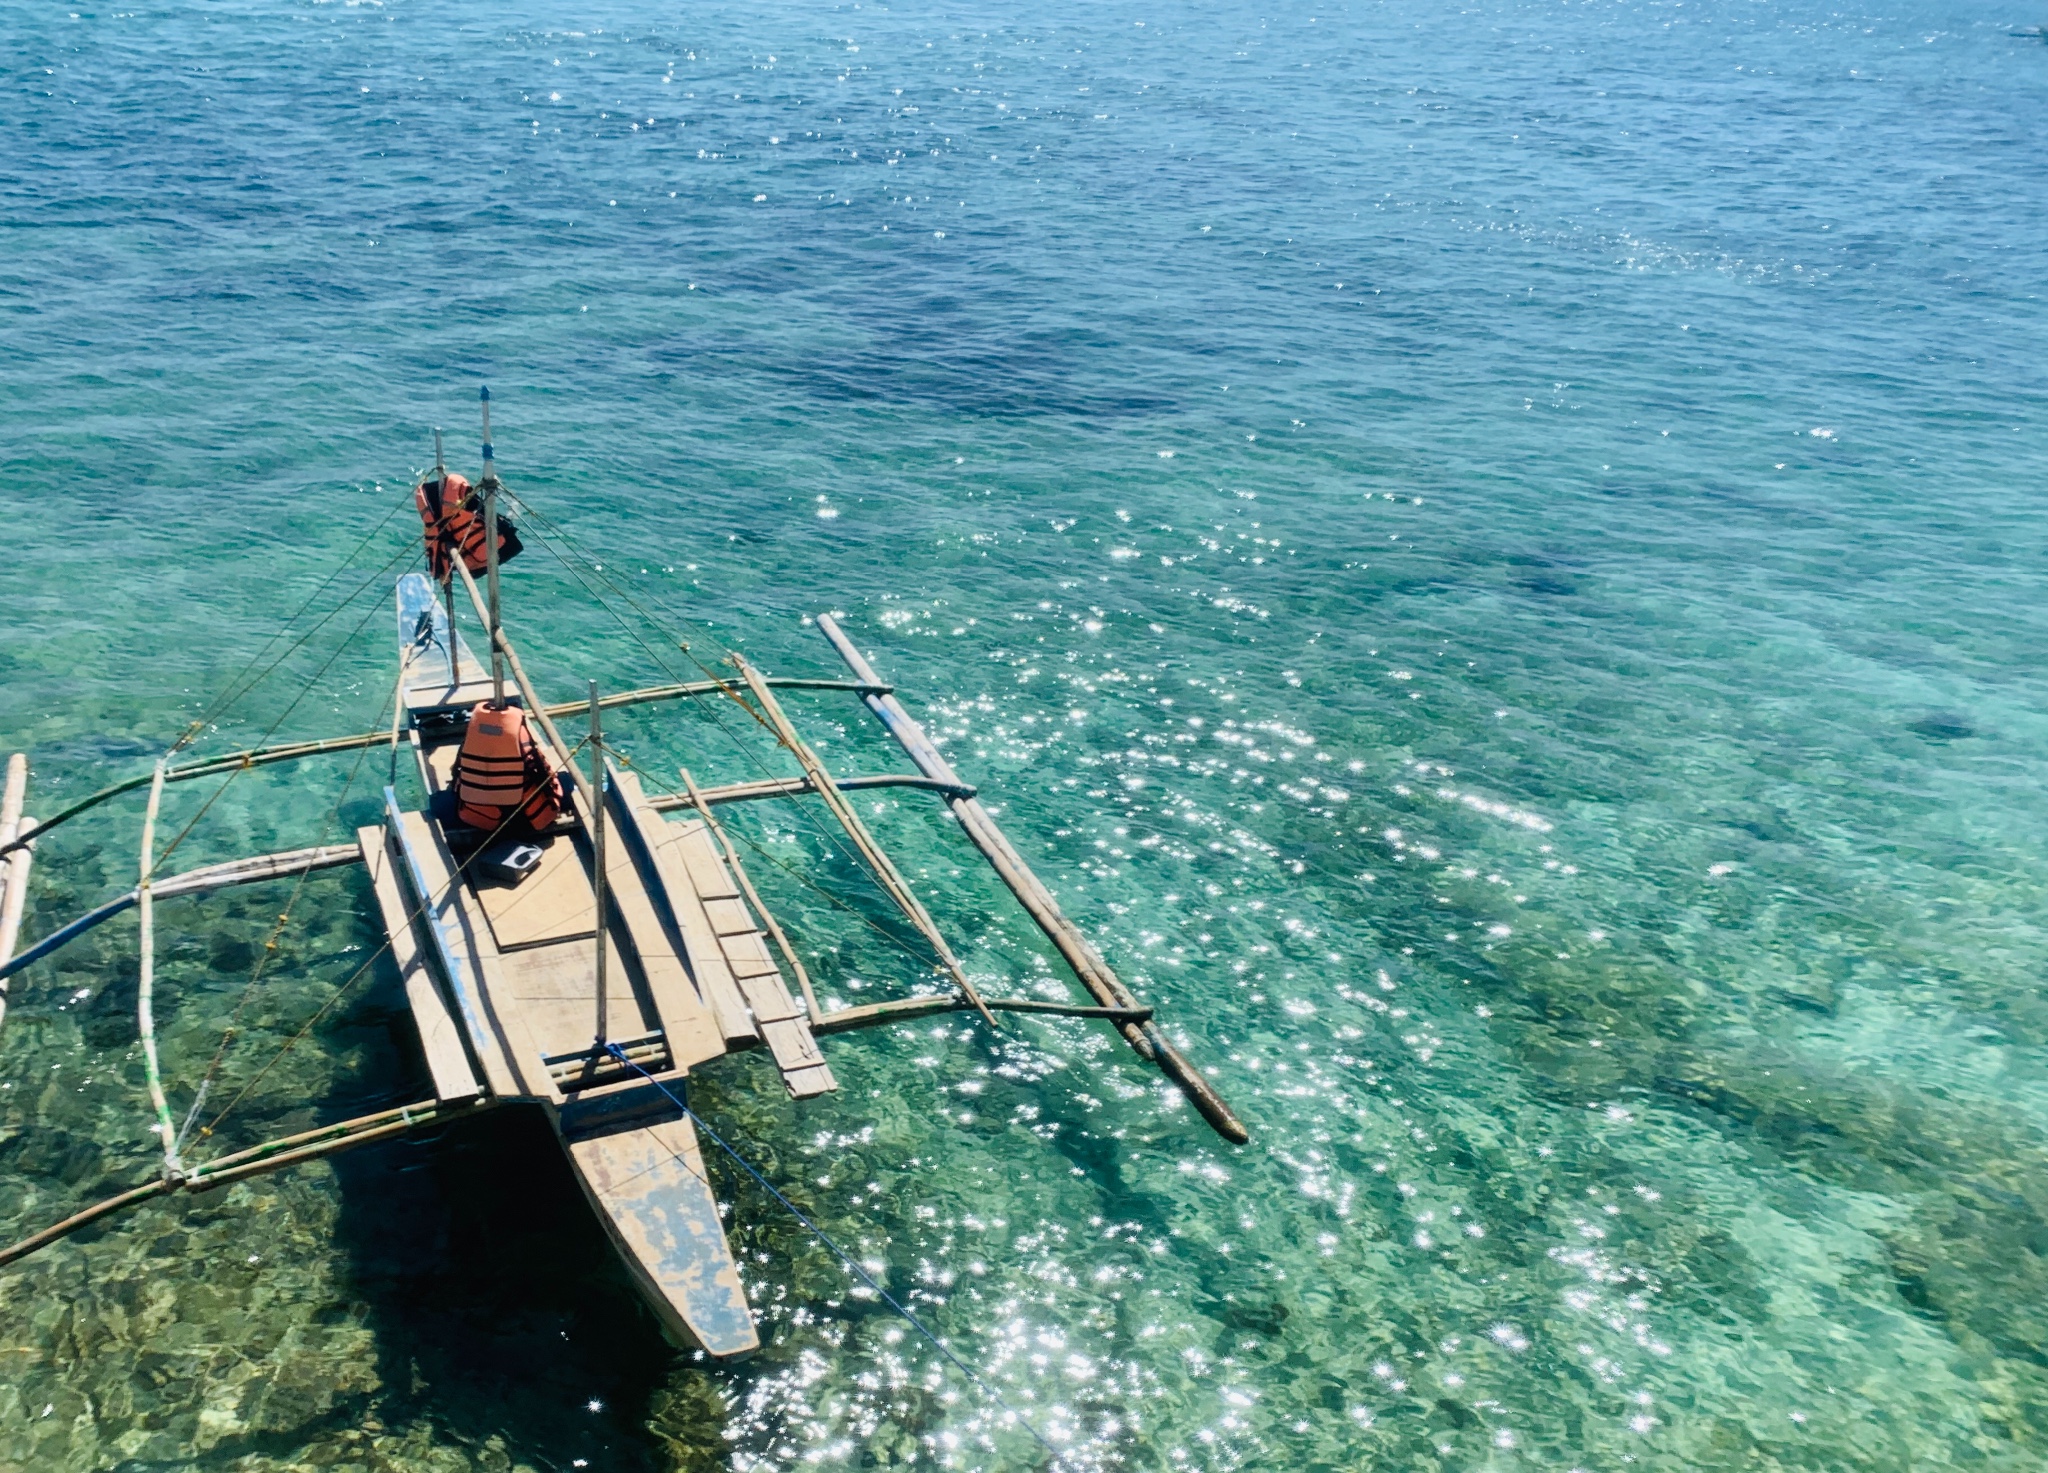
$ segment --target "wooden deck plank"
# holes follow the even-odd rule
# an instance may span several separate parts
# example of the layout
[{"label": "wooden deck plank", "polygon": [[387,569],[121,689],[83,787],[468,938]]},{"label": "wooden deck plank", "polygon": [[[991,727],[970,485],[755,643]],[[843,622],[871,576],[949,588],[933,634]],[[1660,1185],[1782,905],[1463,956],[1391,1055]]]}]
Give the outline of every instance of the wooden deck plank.
[{"label": "wooden deck plank", "polygon": [[[594,975],[595,971],[595,938],[588,937],[514,952],[501,958],[507,996],[516,1001],[540,1055],[552,1057],[591,1047],[595,1037]],[[614,1039],[631,1039],[657,1030],[660,1019],[648,1015],[634,986],[623,955],[614,941],[607,967],[607,1029]]]},{"label": "wooden deck plank", "polygon": [[560,833],[532,841],[543,851],[539,866],[514,887],[478,877],[471,882],[501,952],[590,937],[594,934],[595,899],[583,858],[572,836]]},{"label": "wooden deck plank", "polygon": [[516,999],[510,996],[499,955],[486,920],[467,885],[449,883],[456,865],[436,826],[420,813],[403,814],[410,846],[421,867],[423,880],[435,900],[435,913],[459,966],[465,967],[480,1001],[485,1038],[471,1037],[472,1047],[483,1061],[493,1095],[558,1100],[562,1097],[539,1062],[541,1053],[534,1043]]},{"label": "wooden deck plank", "polygon": [[800,1009],[791,996],[782,973],[737,886],[711,832],[700,818],[668,821],[675,835],[670,845],[681,855],[689,876],[711,894],[700,894],[698,903],[715,938],[723,968],[746,1003],[759,1037],[768,1045],[792,1097],[804,1097],[833,1090],[837,1086]]},{"label": "wooden deck plank", "polygon": [[438,1099],[444,1102],[466,1102],[484,1093],[471,1066],[460,1029],[435,983],[419,945],[409,909],[390,860],[387,831],[380,825],[359,829],[357,839],[391,944],[392,957],[398,967]]},{"label": "wooden deck plank", "polygon": [[676,845],[676,825],[663,819],[648,806],[635,774],[621,775],[620,788],[624,809],[655,865],[684,948],[683,953],[696,994],[709,1009],[727,1048],[745,1048],[758,1041],[758,1034],[699,899],[684,857]]},{"label": "wooden deck plank", "polygon": [[[637,957],[673,1061],[683,1069],[727,1053],[726,1037],[720,1021],[703,1001],[664,918],[665,907],[658,910],[636,858],[632,835],[615,834],[605,848],[608,891],[617,923],[623,926]],[[612,774],[619,786],[606,814],[613,827],[633,820],[631,799],[638,791],[637,781],[626,791],[623,774]]]},{"label": "wooden deck plank", "polygon": [[690,1120],[675,1111],[672,1118],[659,1123],[578,1138],[565,1134],[565,1145],[581,1183],[630,1269],[674,1336],[720,1359],[744,1355],[758,1348],[759,1339]]}]

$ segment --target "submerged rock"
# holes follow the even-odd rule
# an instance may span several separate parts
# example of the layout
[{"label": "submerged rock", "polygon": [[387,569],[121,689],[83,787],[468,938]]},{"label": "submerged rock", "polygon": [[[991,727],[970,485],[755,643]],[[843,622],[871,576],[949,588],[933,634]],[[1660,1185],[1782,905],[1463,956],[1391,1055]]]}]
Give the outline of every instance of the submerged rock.
[{"label": "submerged rock", "polygon": [[1940,741],[1959,740],[1976,736],[1976,731],[1972,723],[1959,713],[1934,710],[1908,723],[1908,729],[1924,738]]}]

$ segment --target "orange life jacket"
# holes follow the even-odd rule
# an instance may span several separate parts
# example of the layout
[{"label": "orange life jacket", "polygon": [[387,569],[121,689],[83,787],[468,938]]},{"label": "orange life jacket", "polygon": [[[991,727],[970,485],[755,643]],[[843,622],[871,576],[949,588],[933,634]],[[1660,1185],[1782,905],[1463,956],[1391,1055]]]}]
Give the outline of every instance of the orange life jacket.
[{"label": "orange life jacket", "polygon": [[521,820],[535,832],[553,825],[559,813],[559,792],[552,760],[533,736],[524,711],[514,705],[495,710],[487,700],[472,708],[454,772],[460,822],[493,833],[510,820]]},{"label": "orange life jacket", "polygon": [[[438,481],[431,477],[416,487],[416,506],[423,523],[430,572],[438,582],[450,578],[452,552],[458,548],[472,576],[482,576],[487,569],[485,522],[481,498],[463,476],[449,471]],[[522,548],[512,521],[501,514],[498,520],[500,563],[511,560]]]}]

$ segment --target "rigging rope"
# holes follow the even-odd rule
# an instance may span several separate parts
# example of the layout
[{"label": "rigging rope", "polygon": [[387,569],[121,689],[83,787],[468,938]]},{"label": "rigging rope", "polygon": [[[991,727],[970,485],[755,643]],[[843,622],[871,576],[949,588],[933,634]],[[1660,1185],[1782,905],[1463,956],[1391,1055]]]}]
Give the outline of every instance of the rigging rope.
[{"label": "rigging rope", "polygon": [[[315,1026],[394,945],[394,938],[388,935],[386,942],[367,957],[350,976],[343,980],[323,1003],[201,1131],[202,1137],[211,1136],[215,1130],[284,1057],[309,1035]],[[520,808],[515,806],[470,854],[454,866],[443,900],[460,884],[467,869],[489,849],[493,841],[519,816]],[[427,897],[414,907],[405,918],[404,929],[409,932],[420,916],[441,902]],[[578,742],[568,755],[572,758],[582,751],[587,742]],[[528,789],[521,799],[531,796],[533,789]]]},{"label": "rigging rope", "polygon": [[171,749],[172,755],[192,741],[197,734],[263,681],[322,627],[357,598],[368,583],[359,588],[282,653],[279,657],[240,689],[235,689],[270,649],[347,569],[403,508],[403,502],[395,502],[391,511],[367,534],[335,569],[279,627],[251,657],[215,698],[214,702],[192,723]]},{"label": "rigging rope", "polygon": [[[673,680],[679,676],[658,651],[586,581],[576,565],[579,560],[649,623],[661,629],[663,621],[605,573],[600,565],[580,549],[568,533],[528,501],[506,490],[538,539],[545,544],[594,602],[640,644],[657,666]],[[676,644],[704,674],[784,747],[788,745],[763,714],[755,711],[732,685],[693,653],[688,642],[678,639]],[[830,849],[834,849],[858,871],[866,868],[845,837],[825,825],[810,810],[799,807],[798,812]],[[923,961],[922,953],[904,937],[885,928],[807,878],[797,876],[834,903],[855,914],[907,955]],[[708,713],[721,732],[764,776],[774,776],[764,759],[729,728],[714,706]],[[796,873],[742,833],[742,839],[785,872]],[[737,653],[714,637],[711,641],[732,656]],[[672,795],[676,790],[664,780],[658,785]],[[687,626],[696,627],[684,617],[674,616]],[[943,966],[933,965],[934,972],[944,972]],[[672,638],[675,631],[664,629]]]},{"label": "rigging rope", "polygon": [[956,1368],[1030,1434],[1033,1439],[1051,1455],[1056,1466],[1064,1464],[1066,1456],[986,1380],[951,1349],[915,1315],[878,1283],[874,1277],[706,1122],[685,1101],[633,1059],[616,1043],[607,1043],[606,1048],[620,1064],[633,1071],[657,1089],[823,1245]]},{"label": "rigging rope", "polygon": [[[321,666],[301,688],[264,733],[257,746],[265,745],[297,707],[348,649],[379,610],[373,605]],[[230,771],[222,783],[206,800],[156,860],[160,864],[177,849],[238,776],[250,769],[251,764],[245,763]],[[408,547],[392,559],[372,579],[381,576],[411,551]]]},{"label": "rigging rope", "polygon": [[[292,913],[313,871],[309,869],[301,871],[286,903],[278,915],[263,949],[257,954],[251,974],[200,1082],[192,1105],[178,1133],[177,1146],[181,1149],[203,1108],[213,1083],[230,1047],[238,1035],[240,1021],[259,984],[288,924]],[[338,819],[371,749],[366,746],[361,749],[320,832],[319,844],[324,846]],[[391,703],[397,706],[398,688],[393,688]]]}]

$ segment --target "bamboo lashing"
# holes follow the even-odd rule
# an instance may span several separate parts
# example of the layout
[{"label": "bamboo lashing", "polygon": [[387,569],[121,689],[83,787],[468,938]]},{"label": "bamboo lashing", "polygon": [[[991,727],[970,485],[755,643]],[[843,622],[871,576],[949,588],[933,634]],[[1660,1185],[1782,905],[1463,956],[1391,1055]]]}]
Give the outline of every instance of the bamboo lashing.
[{"label": "bamboo lashing", "polygon": [[961,992],[994,1028],[994,1017],[930,915],[826,772],[820,760],[796,731],[770,690],[750,663],[735,654],[734,660],[783,745],[796,757],[816,791],[841,824],[884,889],[927,940]]},{"label": "bamboo lashing", "polygon": [[153,908],[154,835],[164,787],[165,760],[158,759],[142,828],[139,880],[137,890],[140,921],[139,957],[138,1028],[144,1052],[146,1078],[162,1144],[164,1181],[175,1184],[182,1176],[177,1156],[175,1128],[163,1086],[153,1016]]},{"label": "bamboo lashing", "polygon": [[[1073,969],[1076,976],[1103,1007],[1133,1010],[1140,1005],[1085,936],[1064,915],[1050,891],[1039,881],[976,797],[948,796],[945,800],[965,832]],[[1118,1028],[1136,1052],[1158,1063],[1215,1129],[1227,1139],[1242,1145],[1249,1133],[1195,1065],[1177,1050],[1154,1021],[1123,1021]],[[861,698],[926,777],[956,787],[965,786],[922,729],[891,694],[864,693]],[[860,684],[879,686],[877,674],[828,613],[818,615],[817,624]]]},{"label": "bamboo lashing", "polygon": [[690,800],[718,845],[736,881],[748,903],[763,922],[798,982],[810,1019],[817,1019],[822,1014],[809,975],[773,914],[763,903],[724,828],[711,811],[710,803],[686,767],[680,770]]}]

